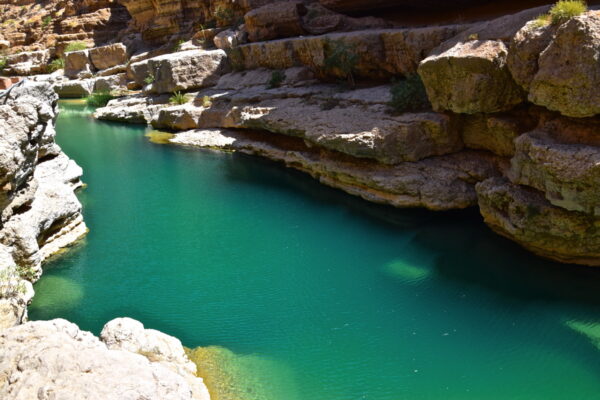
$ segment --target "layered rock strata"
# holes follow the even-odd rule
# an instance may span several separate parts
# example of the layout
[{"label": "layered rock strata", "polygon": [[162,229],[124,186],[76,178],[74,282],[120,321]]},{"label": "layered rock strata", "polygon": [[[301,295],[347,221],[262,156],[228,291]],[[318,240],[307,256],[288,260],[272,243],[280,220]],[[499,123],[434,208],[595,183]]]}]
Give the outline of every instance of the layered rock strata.
[{"label": "layered rock strata", "polygon": [[26,319],[26,306],[33,293],[31,284],[40,278],[42,261],[75,242],[85,234],[87,230],[81,214],[81,205],[73,192],[81,186],[81,168],[64,154],[54,140],[54,121],[56,117],[58,97],[47,83],[21,82],[5,92],[0,92],[0,142],[1,150],[0,171],[2,189],[0,193],[0,250],[2,261],[0,268],[4,279],[0,279],[0,327],[12,326]]}]

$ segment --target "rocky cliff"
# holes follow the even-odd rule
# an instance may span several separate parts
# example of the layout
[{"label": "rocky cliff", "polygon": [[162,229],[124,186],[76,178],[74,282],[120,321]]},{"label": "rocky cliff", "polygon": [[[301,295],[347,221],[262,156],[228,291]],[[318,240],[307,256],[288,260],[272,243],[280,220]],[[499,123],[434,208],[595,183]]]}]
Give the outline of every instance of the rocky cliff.
[{"label": "rocky cliff", "polygon": [[[600,52],[600,13],[594,10],[555,21],[543,16],[551,10],[549,5],[478,23],[411,28],[374,28],[300,36],[289,33],[290,18],[305,28],[307,19],[298,7],[290,14],[288,1],[277,11],[290,16],[278,19],[288,28],[279,28],[276,19],[267,24],[256,23],[263,9],[272,15],[275,2],[246,13],[246,25],[217,34],[213,42],[225,51],[198,48],[154,57],[132,59],[126,72],[132,87],[144,88],[142,93],[114,100],[96,112],[96,118],[150,124],[157,129],[183,132],[164,140],[173,143],[233,150],[269,157],[311,174],[320,181],[366,199],[399,207],[420,207],[442,210],[479,206],[485,221],[492,229],[542,256],[563,262],[600,266],[599,203],[599,102],[595,88],[600,84],[600,68],[597,62]],[[175,90],[189,93],[175,105],[168,100]],[[332,83],[341,79],[348,83]]]},{"label": "rocky cliff", "polygon": [[32,285],[40,276],[42,262],[63,248],[70,245],[85,234],[87,229],[81,215],[81,206],[73,191],[81,186],[81,168],[66,156],[54,141],[54,121],[56,117],[58,97],[47,83],[21,83],[0,95],[0,144],[1,148],[0,171],[1,186],[0,197],[1,218],[0,223],[0,290],[0,328],[15,325],[27,319],[26,305],[33,294]]}]

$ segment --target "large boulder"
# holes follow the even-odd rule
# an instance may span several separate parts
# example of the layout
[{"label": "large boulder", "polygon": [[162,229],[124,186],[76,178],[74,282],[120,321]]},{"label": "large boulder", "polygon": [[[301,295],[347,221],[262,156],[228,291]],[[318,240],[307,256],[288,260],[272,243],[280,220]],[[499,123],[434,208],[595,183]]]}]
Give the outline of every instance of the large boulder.
[{"label": "large boulder", "polygon": [[582,144],[562,143],[543,131],[536,131],[521,136],[516,141],[516,153],[513,159],[510,174],[511,179],[514,183],[531,186],[543,192],[547,200],[554,205],[572,211],[580,211],[600,218],[600,146],[590,146]]},{"label": "large boulder", "polygon": [[551,205],[545,198],[543,193],[531,188],[513,184],[504,178],[491,178],[476,185],[480,210],[486,223],[496,232],[520,244],[524,247],[538,255],[558,261],[568,263],[574,263],[600,267],[600,218],[583,213],[570,211],[563,208]]},{"label": "large boulder", "polygon": [[183,360],[181,344],[175,339],[165,335],[146,330],[137,321],[129,320],[136,329],[128,331],[132,336],[126,339],[133,341],[141,340],[150,346],[121,346],[122,340],[114,341],[123,331],[114,333],[115,325],[119,325],[119,321],[112,321],[105,330],[114,331],[106,340],[110,343],[108,346],[90,333],[81,330],[75,325],[59,318],[51,321],[37,321],[4,330],[0,334],[0,375],[6,378],[0,386],[0,397],[9,400],[29,400],[34,398],[74,400],[109,399],[184,400],[206,400],[210,398],[202,380],[186,370],[176,371],[161,360],[165,359],[192,364],[187,360]]},{"label": "large boulder", "polygon": [[31,75],[45,72],[51,57],[51,51],[46,49],[47,50],[41,50],[29,52],[21,52],[7,57],[7,64],[9,65],[11,73],[18,75]]},{"label": "large boulder", "polygon": [[459,43],[450,49],[440,54],[432,55],[421,62],[418,71],[425,85],[430,100],[435,110],[441,111],[448,110],[458,113],[472,114],[477,113],[490,113],[510,110],[524,100],[524,94],[520,87],[513,80],[506,65],[507,49],[503,42],[490,40],[485,41],[474,40],[464,43]]},{"label": "large boulder", "polygon": [[153,78],[149,91],[155,93],[169,93],[182,90],[190,90],[215,85],[222,74],[228,71],[227,57],[224,51],[220,50],[207,51],[199,50],[190,50],[165,55],[138,62],[130,66],[136,82],[140,85],[146,85],[149,77]]},{"label": "large boulder", "polygon": [[305,32],[302,25],[302,17],[307,11],[305,7],[301,1],[289,0],[291,1],[278,1],[262,6],[247,13],[244,17],[246,29],[248,33],[248,39],[252,42],[270,40],[285,37],[297,36],[301,35]]},{"label": "large boulder", "polygon": [[114,75],[108,76],[95,78],[94,87],[94,92],[106,92],[125,91],[127,88],[127,81],[125,73],[122,73]]},{"label": "large boulder", "polygon": [[74,79],[82,77],[83,78],[89,78],[94,70],[94,68],[91,62],[89,55],[89,50],[81,50],[79,51],[74,51],[65,53],[65,68],[64,72],[67,77]]},{"label": "large boulder", "polygon": [[554,38],[545,50],[540,54],[538,64],[539,68],[529,88],[529,100],[534,103],[559,112],[564,115],[574,117],[586,117],[600,114],[600,62],[600,13],[594,11],[571,19],[565,23],[558,29]]},{"label": "large boulder", "polygon": [[83,79],[79,80],[64,81],[58,82],[54,85],[54,89],[60,98],[80,98],[88,96],[93,92],[95,79]]},{"label": "large boulder", "polygon": [[122,65],[126,63],[128,58],[127,47],[121,43],[116,43],[100,47],[93,48],[89,50],[90,58],[96,69],[101,70],[107,69],[118,65]]}]

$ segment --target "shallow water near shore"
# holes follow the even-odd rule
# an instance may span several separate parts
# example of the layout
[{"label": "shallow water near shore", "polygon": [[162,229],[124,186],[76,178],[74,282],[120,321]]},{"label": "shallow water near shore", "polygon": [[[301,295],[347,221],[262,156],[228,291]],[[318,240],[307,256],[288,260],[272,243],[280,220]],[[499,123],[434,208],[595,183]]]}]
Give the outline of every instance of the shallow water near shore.
[{"label": "shallow water near shore", "polygon": [[447,213],[395,209],[369,203],[323,186],[308,176],[268,161],[238,154],[192,150],[150,143],[143,127],[93,121],[82,104],[63,101],[57,127],[57,142],[84,168],[84,181],[89,186],[79,194],[90,234],[67,254],[49,263],[39,284],[30,312],[31,319],[66,318],[97,334],[105,322],[126,315],[181,339],[186,347],[213,346],[207,356],[207,373],[225,377],[215,400],[259,400],[538,399],[600,399],[600,270],[555,264],[534,256],[488,230],[476,210]]}]

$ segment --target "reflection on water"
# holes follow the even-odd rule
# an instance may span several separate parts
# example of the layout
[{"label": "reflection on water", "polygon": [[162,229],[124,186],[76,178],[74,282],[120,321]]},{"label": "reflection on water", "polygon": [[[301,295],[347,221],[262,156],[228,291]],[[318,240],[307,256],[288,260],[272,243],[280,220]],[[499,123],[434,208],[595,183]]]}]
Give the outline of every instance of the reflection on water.
[{"label": "reflection on water", "polygon": [[600,322],[585,322],[573,320],[565,323],[567,327],[583,335],[589,339],[591,343],[595,346],[600,350]]}]

